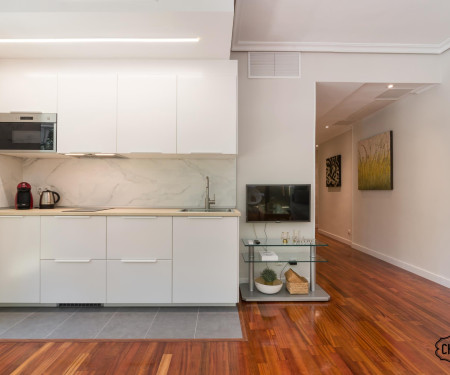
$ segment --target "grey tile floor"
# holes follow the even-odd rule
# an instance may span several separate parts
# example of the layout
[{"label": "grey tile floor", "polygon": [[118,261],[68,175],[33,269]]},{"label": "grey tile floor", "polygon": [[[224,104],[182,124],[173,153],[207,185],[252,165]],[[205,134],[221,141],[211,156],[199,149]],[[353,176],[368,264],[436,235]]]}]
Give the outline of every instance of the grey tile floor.
[{"label": "grey tile floor", "polygon": [[235,339],[242,339],[242,334],[238,312],[236,307],[117,307],[85,308],[11,307],[0,307],[0,339],[222,339],[226,338]]}]

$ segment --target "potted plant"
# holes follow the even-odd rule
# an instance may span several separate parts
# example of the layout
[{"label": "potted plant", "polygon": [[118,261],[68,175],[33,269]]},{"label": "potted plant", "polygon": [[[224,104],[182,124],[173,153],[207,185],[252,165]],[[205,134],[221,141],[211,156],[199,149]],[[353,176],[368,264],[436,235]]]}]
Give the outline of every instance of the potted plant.
[{"label": "potted plant", "polygon": [[277,293],[281,290],[283,283],[281,280],[277,279],[277,276],[274,270],[268,267],[267,267],[261,272],[261,276],[255,279],[255,284],[257,289],[261,292],[267,294],[273,294]]}]

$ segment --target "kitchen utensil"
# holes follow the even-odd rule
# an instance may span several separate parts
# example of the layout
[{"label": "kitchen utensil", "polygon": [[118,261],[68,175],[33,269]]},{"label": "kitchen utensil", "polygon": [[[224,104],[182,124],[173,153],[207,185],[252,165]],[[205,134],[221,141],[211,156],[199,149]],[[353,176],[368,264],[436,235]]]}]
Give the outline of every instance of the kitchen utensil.
[{"label": "kitchen utensil", "polygon": [[56,192],[47,189],[45,190],[40,192],[40,199],[39,208],[42,209],[53,209],[55,205],[60,199],[60,195]]}]

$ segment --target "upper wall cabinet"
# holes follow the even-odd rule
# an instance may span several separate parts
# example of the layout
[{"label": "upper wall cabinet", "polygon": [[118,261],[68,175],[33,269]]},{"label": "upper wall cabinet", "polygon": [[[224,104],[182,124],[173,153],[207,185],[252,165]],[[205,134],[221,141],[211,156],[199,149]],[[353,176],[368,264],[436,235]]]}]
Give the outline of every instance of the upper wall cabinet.
[{"label": "upper wall cabinet", "polygon": [[119,74],[118,79],[118,92],[117,153],[123,153],[176,153],[176,76],[129,75]]},{"label": "upper wall cabinet", "polygon": [[57,113],[57,74],[31,74],[0,74],[0,112],[32,112]]},{"label": "upper wall cabinet", "polygon": [[76,74],[60,74],[58,78],[58,140],[57,149],[59,153],[82,152],[115,153],[116,149],[117,103],[117,74],[94,74],[88,75]]},{"label": "upper wall cabinet", "polygon": [[177,91],[177,152],[182,154],[195,153],[212,153],[237,154],[237,137],[236,130],[237,126],[236,109],[237,105],[236,76],[179,76]]}]

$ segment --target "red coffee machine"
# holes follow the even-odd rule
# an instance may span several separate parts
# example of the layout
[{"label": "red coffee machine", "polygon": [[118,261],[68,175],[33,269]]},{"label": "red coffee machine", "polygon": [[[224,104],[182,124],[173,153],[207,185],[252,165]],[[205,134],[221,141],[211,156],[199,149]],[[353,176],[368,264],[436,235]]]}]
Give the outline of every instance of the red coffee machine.
[{"label": "red coffee machine", "polygon": [[32,209],[33,207],[33,199],[31,191],[31,185],[26,182],[20,182],[17,187],[17,191],[15,199],[15,208],[18,209]]}]

